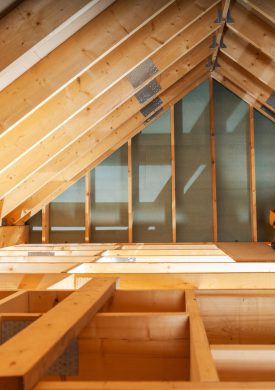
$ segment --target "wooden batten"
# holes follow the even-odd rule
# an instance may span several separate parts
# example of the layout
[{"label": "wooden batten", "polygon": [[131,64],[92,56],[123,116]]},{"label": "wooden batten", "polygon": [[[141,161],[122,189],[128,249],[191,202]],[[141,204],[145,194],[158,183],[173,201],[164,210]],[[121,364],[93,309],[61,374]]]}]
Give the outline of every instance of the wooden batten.
[{"label": "wooden batten", "polygon": [[42,243],[47,243],[49,242],[50,224],[50,205],[47,205],[42,208]]},{"label": "wooden batten", "polygon": [[174,108],[174,104],[170,104],[170,120],[171,142],[171,186],[172,202],[172,206],[171,208],[172,212],[172,242],[176,243],[176,176],[175,155],[175,127]]},{"label": "wooden batten", "polygon": [[91,242],[91,175],[89,171],[85,176],[85,243],[87,243]]},{"label": "wooden batten", "polygon": [[257,241],[257,219],[256,196],[256,182],[255,159],[255,146],[254,123],[254,113],[253,106],[249,104],[249,146],[250,180],[250,211],[251,227],[251,231],[252,241],[255,242]]}]

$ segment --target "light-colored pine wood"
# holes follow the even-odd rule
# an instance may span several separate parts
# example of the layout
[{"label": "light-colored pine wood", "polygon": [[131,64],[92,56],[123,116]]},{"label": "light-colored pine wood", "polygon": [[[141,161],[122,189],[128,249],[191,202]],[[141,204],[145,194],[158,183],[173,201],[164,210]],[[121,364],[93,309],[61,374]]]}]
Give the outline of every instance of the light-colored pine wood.
[{"label": "light-colored pine wood", "polygon": [[[18,185],[45,164],[48,160],[52,159],[66,147],[70,142],[75,141],[89,129],[97,124],[109,114],[132,96],[153,78],[156,74],[134,89],[126,75],[138,64],[150,56],[160,74],[166,70],[172,72],[169,68],[187,54],[187,58],[179,66],[186,71],[190,70],[189,60],[193,65],[201,51],[206,50],[201,47],[188,56],[189,52],[194,49],[213,32],[213,25],[214,9],[202,20],[196,21],[196,31],[192,31],[192,26],[188,27],[193,17],[199,18],[204,12],[196,7],[190,9],[190,13],[186,13],[179,26],[175,23],[180,20],[178,7],[173,4],[173,12],[171,16],[171,22],[167,22],[167,14],[158,16],[159,20],[150,25],[150,33],[148,38],[148,26],[143,27],[147,36],[138,36],[139,42],[135,42],[135,36],[125,43],[128,47],[119,47],[79,78],[74,81],[71,87],[67,87],[4,136],[0,144],[0,170],[10,163],[8,168],[0,175],[2,185],[0,189],[0,197],[7,195]],[[152,40],[152,36],[158,35],[157,26],[161,33],[165,24],[167,24],[166,41],[169,46],[161,44],[154,40],[156,46],[150,47],[142,43],[147,40]],[[21,138],[24,143],[24,152],[12,141],[15,136]],[[124,61],[121,52],[128,52],[128,61]],[[207,29],[205,33],[199,25],[203,22]],[[187,28],[183,35],[178,33]],[[211,5],[215,0],[207,0]],[[55,107],[64,107],[56,111]],[[15,161],[15,157],[20,157],[19,161]],[[16,173],[11,175],[11,170]],[[52,112],[50,118],[48,112]],[[206,44],[209,46],[210,39]],[[93,77],[89,76],[92,71]],[[169,40],[174,37],[173,42]]]},{"label": "light-colored pine wood", "polygon": [[218,228],[217,207],[217,194],[216,181],[217,183],[216,176],[216,158],[215,135],[215,129],[214,108],[213,85],[213,80],[210,76],[209,81],[209,97],[210,119],[210,134],[211,156],[211,169],[212,191],[212,227],[213,241],[216,242],[218,241]]},{"label": "light-colored pine wood", "polygon": [[250,209],[251,229],[251,233],[252,241],[255,242],[257,241],[257,223],[256,188],[256,182],[255,159],[255,148],[254,125],[254,115],[253,106],[249,104],[249,152],[250,174]]},{"label": "light-colored pine wood", "polygon": [[[29,115],[48,99],[67,85],[126,40],[137,30],[152,19],[164,9],[171,4],[172,0],[157,0],[153,2],[132,0],[131,3],[122,1],[117,1],[97,17],[95,21],[91,21],[73,36],[34,66],[1,92],[0,97],[0,104],[1,108],[0,117],[0,132],[5,131],[19,122]],[[93,36],[93,41],[89,38]],[[35,72],[36,77],[32,77]],[[70,55],[73,51],[74,56]]]},{"label": "light-colored pine wood", "polygon": [[[48,203],[81,177],[87,172],[92,169],[104,159],[121,146],[145,127],[143,115],[140,112],[130,118],[118,129],[112,130],[112,133],[99,145],[95,149],[91,149],[91,144],[86,144],[89,149],[83,157],[79,157],[78,160],[74,160],[72,165],[66,165],[60,173],[56,175],[53,181],[46,185],[27,201],[9,215],[7,219],[10,223],[18,223],[31,217],[31,215],[39,210],[43,204]],[[168,105],[172,95],[172,100],[176,101],[193,89],[194,85],[198,85],[205,80],[207,74],[207,70],[205,66],[205,61],[203,61],[189,73],[161,94],[160,96],[165,110]],[[100,124],[100,129],[104,129],[108,131],[108,126],[111,126],[107,119]],[[125,116],[127,104],[121,106]],[[14,201],[19,201],[16,195]],[[30,213],[28,209],[33,209]],[[70,161],[73,161],[71,156]],[[57,183],[60,184],[57,188]],[[83,152],[83,145],[81,149]],[[77,150],[77,154],[80,152]]]},{"label": "light-colored pine wood", "polygon": [[49,242],[50,226],[50,207],[51,206],[47,205],[42,208],[42,243],[47,243]]},{"label": "light-colored pine wood", "polygon": [[133,242],[133,172],[132,151],[132,142],[131,138],[128,142],[128,242],[131,243]]},{"label": "light-colored pine wood", "polygon": [[89,171],[85,176],[85,243],[90,243],[91,239],[91,176]]},{"label": "light-colored pine wood", "polygon": [[[52,172],[51,167],[55,167],[53,172],[59,169],[60,164],[68,164],[69,156],[76,148],[80,149],[81,144],[78,139],[88,142],[97,143],[97,138],[89,136],[95,128],[101,125],[102,121],[117,108],[121,110],[122,104],[129,104],[130,98],[138,91],[131,86],[126,76],[108,91],[88,106],[86,110],[82,111],[31,150],[0,174],[2,185],[0,191],[0,197],[6,196],[3,211],[3,215],[10,210],[12,199],[26,199],[24,193],[28,189],[28,195],[35,188],[39,188],[34,177],[43,176],[43,183],[45,183],[45,171]],[[184,52],[178,48],[180,36],[180,47],[185,47],[186,35],[178,35],[174,41],[169,43],[169,51],[167,47],[160,49],[152,58],[162,75],[157,77],[163,91],[179,78],[189,71],[201,61],[209,55],[211,38],[207,37],[204,41],[198,45],[196,40]],[[3,156],[3,164],[7,164],[4,158],[9,158],[13,152],[15,158],[18,154],[9,148],[16,148],[19,154],[23,151],[10,142],[13,134],[9,133],[3,139],[2,151],[0,143],[0,151]],[[24,122],[19,129],[12,129],[16,134],[20,133],[26,146],[29,142],[34,143],[34,137],[30,137],[31,124]],[[141,108],[137,100],[132,98],[131,104],[133,108],[133,112]],[[64,149],[64,142],[78,141]],[[173,67],[181,69],[177,74],[173,74]],[[49,126],[48,109],[44,117]],[[106,136],[105,131],[99,134],[101,139]],[[33,122],[33,127],[40,120],[39,116],[37,120]],[[207,24],[211,25],[212,21],[207,19]],[[212,19],[215,15],[206,15]],[[46,126],[41,128],[46,133]],[[187,37],[192,36],[189,30]],[[48,181],[51,175],[46,174]],[[210,28],[208,34],[213,34]],[[46,165],[44,160],[50,160]],[[62,115],[66,114],[62,110]],[[149,100],[144,105],[148,104]]]},{"label": "light-colored pine wood", "polygon": [[215,382],[219,381],[218,375],[212,355],[203,323],[199,312],[199,308],[194,291],[189,289],[186,293],[186,309],[189,315],[190,327],[190,377],[191,381],[210,382]]},{"label": "light-colored pine wood", "polygon": [[176,175],[175,154],[175,127],[174,108],[174,104],[170,105],[170,120],[171,142],[171,190],[172,200],[171,198],[172,204],[171,210],[172,212],[172,242],[176,243]]},{"label": "light-colored pine wood", "polygon": [[[31,389],[39,380],[55,360],[65,349],[73,338],[86,326],[96,313],[112,295],[115,289],[115,279],[98,279],[92,281],[82,288],[65,299],[51,310],[4,344],[0,349],[1,362],[0,373],[0,383],[3,388],[18,389],[22,389],[22,383],[25,389]],[[72,312],[72,317],[66,314]]]}]

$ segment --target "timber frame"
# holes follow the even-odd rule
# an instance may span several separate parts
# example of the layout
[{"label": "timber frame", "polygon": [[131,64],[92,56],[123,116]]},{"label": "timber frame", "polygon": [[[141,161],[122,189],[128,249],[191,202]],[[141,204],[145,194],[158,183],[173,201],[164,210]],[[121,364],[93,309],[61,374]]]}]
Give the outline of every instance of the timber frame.
[{"label": "timber frame", "polygon": [[[274,255],[267,244],[253,243],[219,244],[209,243],[191,244],[94,244],[30,245],[26,244],[0,249],[0,304],[0,385],[3,390],[27,390],[158,389],[272,389],[275,385],[274,361],[275,357],[273,320],[274,316],[275,290],[270,288],[275,283]],[[43,276],[37,273],[39,264],[43,266]],[[9,258],[9,268],[4,271],[5,262]],[[267,262],[254,262],[262,258]],[[32,266],[28,272],[27,263]],[[139,270],[130,269],[135,265]],[[66,266],[58,269],[56,265]]]},{"label": "timber frame", "polygon": [[[141,131],[148,122],[142,113],[154,99],[160,99],[161,104],[150,113],[157,118],[159,109],[173,108],[173,104],[209,77],[211,97],[212,79],[216,80],[244,100],[250,105],[250,189],[252,234],[253,240],[257,241],[256,222],[255,165],[253,123],[253,109],[257,110],[274,122],[274,98],[275,82],[274,69],[275,35],[274,30],[275,10],[273,2],[265,2],[257,0],[169,0],[143,1],[82,0],[70,7],[61,8],[67,0],[60,0],[60,8],[48,8],[47,0],[40,0],[38,8],[30,9],[35,0],[29,0],[29,8],[25,8],[24,2],[2,10],[4,16],[0,20],[0,34],[4,32],[7,26],[19,24],[26,35],[26,42],[19,48],[20,36],[13,37],[14,44],[10,45],[1,63],[0,90],[0,219],[9,225],[21,225],[40,210],[43,210],[43,242],[48,242],[47,207],[52,200],[126,142],[131,155],[131,138]],[[213,102],[210,103],[212,170],[213,241],[217,241],[215,138]],[[134,72],[149,63],[153,64],[152,72],[136,84],[131,84]],[[86,192],[85,242],[92,240],[89,230],[90,220],[88,197],[92,189],[87,181]],[[131,168],[130,163],[128,182],[129,199],[128,206],[129,242],[133,241],[132,231]],[[153,82],[159,86],[158,91],[141,103],[136,97]],[[172,238],[176,242],[175,185],[172,177]],[[28,39],[30,33],[27,26],[30,21],[44,27],[43,33],[36,27],[32,39]],[[172,171],[174,172],[173,139],[171,139]],[[9,44],[7,35],[3,45]],[[20,139],[20,143],[14,143],[13,139]],[[67,59],[65,71],[63,58]],[[92,41],[88,38],[92,35],[96,38]],[[70,56],[72,50],[75,57]]]}]

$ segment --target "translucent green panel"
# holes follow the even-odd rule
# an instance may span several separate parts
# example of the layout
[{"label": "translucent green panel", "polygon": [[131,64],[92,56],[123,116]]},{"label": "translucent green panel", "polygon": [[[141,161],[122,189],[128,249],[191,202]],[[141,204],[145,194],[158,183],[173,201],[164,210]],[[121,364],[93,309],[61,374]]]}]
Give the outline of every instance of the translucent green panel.
[{"label": "translucent green panel", "polygon": [[190,93],[175,105],[175,118],[176,168],[176,191],[177,221],[177,241],[212,241],[212,193],[210,135],[209,106],[209,94],[208,81],[206,81]]},{"label": "translucent green panel", "polygon": [[243,101],[218,83],[214,81],[215,132],[216,130],[216,155],[217,177],[217,195],[218,217],[218,241],[251,241],[250,215],[249,180],[248,136],[249,129],[248,105]]},{"label": "translucent green panel", "polygon": [[92,188],[91,205],[92,209],[91,216],[92,227],[91,242],[128,242],[128,184],[128,168],[127,164],[128,160],[127,145],[124,145],[103,162],[91,172],[91,180]]},{"label": "translucent green panel", "polygon": [[257,111],[254,109],[255,146],[256,170],[257,217],[258,231],[258,241],[270,241],[275,235],[275,231],[269,224],[269,209],[275,209],[275,124]]},{"label": "translucent green panel", "polygon": [[40,211],[31,218],[30,219],[27,223],[29,226],[30,224],[29,237],[29,242],[32,243],[41,243],[42,241],[42,212]]},{"label": "translucent green panel", "polygon": [[167,242],[171,241],[172,220],[171,215],[171,158],[170,111],[166,111],[161,117],[157,119],[133,139],[133,236],[135,242]]},{"label": "translucent green panel", "polygon": [[85,234],[85,179],[84,177],[71,186],[50,204],[50,224],[51,228],[50,233],[50,242],[56,243],[75,242],[84,242]]}]

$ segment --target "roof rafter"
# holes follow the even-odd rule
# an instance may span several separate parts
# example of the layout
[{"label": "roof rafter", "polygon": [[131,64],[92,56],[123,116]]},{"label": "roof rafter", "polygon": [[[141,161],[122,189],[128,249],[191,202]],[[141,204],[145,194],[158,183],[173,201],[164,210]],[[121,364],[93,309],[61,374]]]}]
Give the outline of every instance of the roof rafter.
[{"label": "roof rafter", "polygon": [[79,31],[52,52],[11,84],[0,93],[0,134],[11,128],[23,120],[48,99],[65,87],[89,68],[109,53],[118,45],[127,39],[135,32],[173,2],[176,0],[156,0],[153,2],[145,0],[131,0],[130,2],[118,0],[100,14],[92,21],[88,23]]},{"label": "roof rafter", "polygon": [[[21,223],[27,220],[33,215],[41,209],[42,205],[47,204],[91,169],[93,168],[126,142],[129,139],[146,127],[148,123],[144,121],[144,116],[138,112],[117,128],[113,129],[109,136],[103,141],[104,143],[94,150],[91,149],[72,163],[69,167],[67,166],[53,178],[51,182],[47,183],[38,191],[14,210],[6,217],[9,224]],[[166,91],[160,95],[163,105],[164,110],[169,107],[169,104],[174,103],[179,100],[208,77],[209,72],[205,66],[205,60],[184,77],[174,84]],[[160,108],[158,107],[152,114]]]},{"label": "roof rafter", "polygon": [[102,11],[111,4],[115,0],[81,0],[74,2],[69,2],[66,0],[27,0],[18,5],[4,18],[0,20],[0,52],[5,52],[5,55],[0,57],[0,91],[39,61],[78,30],[95,17]]},{"label": "roof rafter", "polygon": [[[100,110],[101,106],[105,111],[109,104],[110,108],[109,114],[114,110],[114,117],[125,119],[127,115],[132,115],[153,100],[160,94],[186,74],[193,68],[204,60],[205,63],[211,52],[209,47],[211,40],[211,36],[203,42],[189,53],[171,66],[155,79],[160,86],[160,90],[149,99],[141,103],[133,96],[135,92],[134,90],[127,102],[127,95],[124,102],[120,102],[117,107],[126,102],[120,109],[115,111],[114,100],[124,93],[119,83],[113,90],[111,94],[110,91],[103,100],[96,108],[85,111],[84,115],[75,119],[70,130],[75,132],[82,131],[82,134],[91,129],[91,134],[84,136],[84,139],[93,140],[97,140],[93,133],[93,126],[97,125],[108,113],[100,117],[101,113]],[[67,149],[44,166],[31,177],[15,188],[15,190],[5,197],[2,212],[3,217],[18,205],[20,201],[24,200],[30,196],[54,174],[59,169],[60,165],[69,164],[70,160]],[[77,150],[73,155],[79,155],[82,151],[81,147],[82,143],[80,138],[68,148]],[[66,137],[66,129],[64,135]]]},{"label": "roof rafter", "polygon": [[[111,85],[110,90],[101,95],[98,99],[88,106],[91,111],[89,124],[96,123],[96,119],[101,112],[104,117],[108,111],[108,103],[111,110],[115,109],[116,105],[123,103],[127,98],[132,96],[146,84],[177,61],[184,56],[186,64],[192,64],[195,60],[186,55],[192,50],[211,35],[212,36],[215,29],[213,21],[216,12],[216,8],[211,8],[208,12],[193,24],[170,40],[166,45],[160,47],[150,58],[157,68],[157,72],[136,88],[133,88],[126,77],[113,86]],[[71,143],[75,141],[82,135],[83,131],[79,124],[80,118],[86,116],[85,111],[80,113],[73,119],[46,138],[29,151],[11,165],[0,174],[1,185],[0,192],[0,198],[5,196],[18,185],[36,172],[48,161],[53,158]],[[104,83],[109,82],[112,75],[106,76],[104,72],[103,77]],[[11,152],[6,139],[5,147],[7,152]],[[101,82],[96,77],[91,85]],[[44,118],[48,118],[48,110]],[[184,62],[182,67],[187,68],[187,67]],[[112,93],[112,99],[109,94]]]}]

